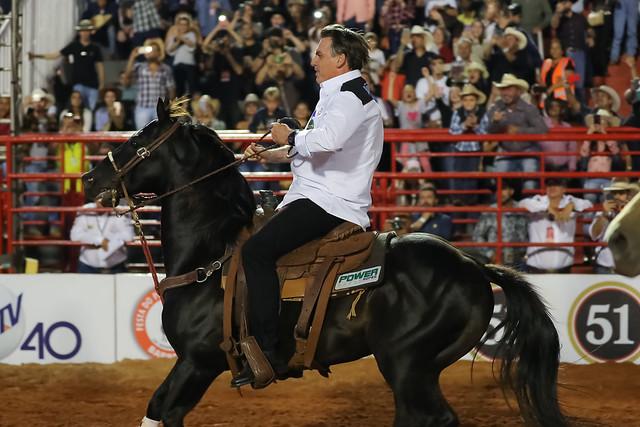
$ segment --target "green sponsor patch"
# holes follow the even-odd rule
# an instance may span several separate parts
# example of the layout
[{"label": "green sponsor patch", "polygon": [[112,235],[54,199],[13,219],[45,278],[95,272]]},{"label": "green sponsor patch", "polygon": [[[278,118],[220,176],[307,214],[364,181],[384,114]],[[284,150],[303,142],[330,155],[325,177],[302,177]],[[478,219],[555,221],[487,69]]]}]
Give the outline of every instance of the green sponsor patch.
[{"label": "green sponsor patch", "polygon": [[378,281],[382,266],[378,266],[343,274],[337,277],[334,289],[339,290],[347,289]]}]

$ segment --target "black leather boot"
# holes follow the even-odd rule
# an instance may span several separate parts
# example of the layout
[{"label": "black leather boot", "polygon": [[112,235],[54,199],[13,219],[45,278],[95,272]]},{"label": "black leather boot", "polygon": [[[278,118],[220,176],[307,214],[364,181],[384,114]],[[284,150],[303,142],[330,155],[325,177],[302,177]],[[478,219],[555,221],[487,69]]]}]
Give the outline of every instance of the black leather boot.
[{"label": "black leather boot", "polygon": [[237,376],[233,377],[231,381],[231,387],[236,387],[236,388],[251,384],[253,384],[255,378],[253,373],[248,363],[246,361],[243,363],[243,367]]}]

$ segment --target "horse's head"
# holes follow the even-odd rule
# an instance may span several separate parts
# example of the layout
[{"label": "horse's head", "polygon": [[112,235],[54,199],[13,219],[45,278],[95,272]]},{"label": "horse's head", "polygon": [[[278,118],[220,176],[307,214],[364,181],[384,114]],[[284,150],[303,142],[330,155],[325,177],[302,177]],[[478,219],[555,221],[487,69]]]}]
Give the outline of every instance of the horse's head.
[{"label": "horse's head", "polygon": [[[123,196],[121,180],[130,195],[145,193],[153,193],[160,194],[176,184],[176,179],[184,179],[185,172],[180,170],[180,165],[188,165],[184,168],[195,172],[196,165],[202,161],[198,140],[206,131],[194,130],[194,126],[189,123],[189,116],[183,106],[185,99],[166,103],[159,99],[157,106],[158,119],[152,121],[113,151],[100,163],[83,177],[86,197],[92,200],[99,196],[106,205],[111,203],[114,196],[118,199]],[[218,157],[218,161],[228,162],[232,155],[223,151],[224,160],[217,156],[202,156],[213,160]],[[207,137],[220,139],[211,131]]]},{"label": "horse's head", "polygon": [[625,207],[607,227],[605,239],[613,255],[615,266],[615,271],[620,274],[631,277],[640,275],[640,226],[640,194],[637,194]]}]

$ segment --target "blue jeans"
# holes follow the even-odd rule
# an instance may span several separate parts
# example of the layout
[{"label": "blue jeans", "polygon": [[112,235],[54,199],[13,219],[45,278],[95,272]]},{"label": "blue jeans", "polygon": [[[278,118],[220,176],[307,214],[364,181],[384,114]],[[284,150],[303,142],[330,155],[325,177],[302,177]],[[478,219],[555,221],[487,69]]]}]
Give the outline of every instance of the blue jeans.
[{"label": "blue jeans", "polygon": [[598,190],[597,192],[593,192],[585,193],[584,196],[585,199],[591,201],[594,205],[602,201],[602,189],[610,185],[610,179],[606,178],[588,178],[584,180],[583,189]]},{"label": "blue jeans", "polygon": [[78,261],[78,265],[77,272],[84,274],[107,274],[126,273],[127,270],[124,262],[111,267],[103,268],[99,268],[93,267]]},{"label": "blue jeans", "polygon": [[573,60],[575,64],[575,72],[580,76],[580,80],[575,83],[576,89],[583,89],[586,76],[586,63],[587,65],[586,53],[584,50],[569,48],[567,51],[567,56]]},{"label": "blue jeans", "polygon": [[637,38],[638,8],[638,0],[618,0],[617,4],[615,8],[613,17],[614,21],[614,36],[611,49],[610,60],[616,63],[619,59],[622,42],[625,32],[625,23],[626,25],[626,46],[625,53],[630,56],[635,56],[637,48]]},{"label": "blue jeans", "polygon": [[80,92],[83,101],[86,107],[93,111],[94,111],[98,100],[98,90],[99,89],[80,84],[74,84],[73,90]]},{"label": "blue jeans", "polygon": [[151,121],[157,118],[157,113],[155,107],[145,107],[135,106],[134,117],[136,129],[141,129],[145,126]]},{"label": "blue jeans", "polygon": [[[537,158],[513,157],[497,157],[494,163],[495,173],[516,172],[539,172],[539,162]],[[528,179],[524,181],[523,188],[526,189],[535,189],[539,186],[537,180],[533,179]]]}]

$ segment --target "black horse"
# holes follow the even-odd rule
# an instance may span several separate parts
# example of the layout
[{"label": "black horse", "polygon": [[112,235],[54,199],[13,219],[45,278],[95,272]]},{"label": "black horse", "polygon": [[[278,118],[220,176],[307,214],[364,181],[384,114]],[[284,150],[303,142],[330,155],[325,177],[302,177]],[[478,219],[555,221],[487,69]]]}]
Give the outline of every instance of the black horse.
[{"label": "black horse", "polygon": [[[567,423],[558,406],[556,382],[559,359],[559,346],[557,333],[543,303],[529,283],[513,271],[495,265],[482,265],[444,241],[427,234],[415,233],[393,239],[386,260],[386,277],[383,285],[365,293],[359,304],[358,317],[346,320],[354,296],[331,300],[318,347],[317,359],[325,366],[352,361],[373,354],[382,374],[393,391],[395,403],[395,426],[458,426],[458,418],[440,391],[439,377],[442,370],[479,345],[491,319],[494,301],[490,282],[501,286],[507,299],[508,311],[503,323],[501,384],[515,393],[523,418],[532,425],[560,427]],[[198,403],[213,380],[229,367],[221,350],[223,297],[219,271],[206,282],[167,291],[162,316],[163,328],[178,357],[174,367],[154,394],[148,406],[146,416],[154,420],[162,420],[165,426],[182,426],[185,415]],[[242,229],[251,224],[255,209],[254,195],[237,168],[229,168],[212,178],[164,199],[162,203],[162,245],[167,275],[172,276],[191,271],[221,257]],[[113,160],[119,169],[159,138],[178,120],[180,124],[159,147],[121,178],[130,193],[164,193],[234,161],[234,155],[213,131],[176,117],[177,105],[158,102],[158,118],[113,151]],[[87,196],[109,198],[113,189],[121,192],[113,164],[107,158],[83,177]],[[281,308],[280,354],[286,361],[294,352],[293,328],[300,310],[300,302],[285,302]]]}]

